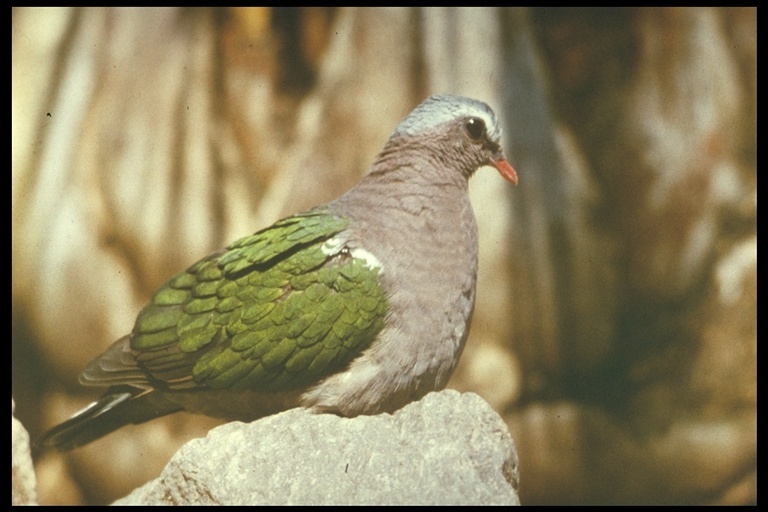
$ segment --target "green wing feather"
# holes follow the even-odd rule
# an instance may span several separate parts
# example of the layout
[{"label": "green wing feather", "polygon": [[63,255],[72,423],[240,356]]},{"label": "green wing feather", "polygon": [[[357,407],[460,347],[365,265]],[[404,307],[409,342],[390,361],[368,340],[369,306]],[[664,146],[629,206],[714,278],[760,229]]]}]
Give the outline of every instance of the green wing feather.
[{"label": "green wing feather", "polygon": [[234,242],[222,253],[209,256],[164,284],[138,316],[130,343],[138,363],[150,376],[150,381],[157,381],[172,389],[202,388],[271,391],[286,391],[308,385],[345,366],[370,343],[382,328],[388,304],[379,282],[379,269],[370,267],[365,260],[354,258],[342,248],[332,252],[323,249],[323,244],[349,226],[347,219],[315,211],[285,219],[264,230]]}]

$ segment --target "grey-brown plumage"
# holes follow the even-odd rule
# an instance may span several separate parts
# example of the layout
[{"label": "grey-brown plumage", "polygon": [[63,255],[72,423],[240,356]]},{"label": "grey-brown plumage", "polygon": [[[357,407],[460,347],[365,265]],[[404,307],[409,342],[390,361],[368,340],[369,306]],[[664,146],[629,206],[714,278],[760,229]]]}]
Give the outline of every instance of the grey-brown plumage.
[{"label": "grey-brown plumage", "polygon": [[455,368],[467,337],[474,305],[477,264],[477,229],[468,194],[468,180],[479,167],[492,164],[507,179],[516,184],[516,174],[507,162],[500,145],[500,129],[493,111],[484,103],[464,97],[442,95],[429,98],[403,119],[361,183],[333,202],[279,222],[208,257],[164,285],[140,314],[133,331],[89,365],[81,378],[82,384],[111,386],[101,400],[45,435],[41,443],[67,449],[81,446],[128,423],[138,423],[182,409],[230,419],[250,420],[296,406],[348,416],[391,412],[433,390],[442,389]]}]

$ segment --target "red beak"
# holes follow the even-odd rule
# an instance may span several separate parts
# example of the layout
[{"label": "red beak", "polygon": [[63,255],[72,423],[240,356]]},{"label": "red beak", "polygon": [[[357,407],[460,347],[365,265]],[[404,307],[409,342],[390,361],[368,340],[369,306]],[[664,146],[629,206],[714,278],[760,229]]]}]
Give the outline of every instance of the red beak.
[{"label": "red beak", "polygon": [[516,172],[513,167],[509,164],[504,156],[501,157],[492,161],[492,164],[506,180],[510,182],[514,185],[517,185],[518,179]]}]

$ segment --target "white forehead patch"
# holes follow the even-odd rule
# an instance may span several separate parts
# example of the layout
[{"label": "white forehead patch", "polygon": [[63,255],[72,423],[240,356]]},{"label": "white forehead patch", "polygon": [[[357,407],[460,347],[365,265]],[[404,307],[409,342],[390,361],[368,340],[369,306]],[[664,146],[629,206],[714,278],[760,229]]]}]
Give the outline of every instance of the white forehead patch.
[{"label": "white forehead patch", "polygon": [[478,117],[484,121],[490,138],[496,140],[500,138],[500,130],[493,110],[486,104],[480,101],[460,96],[438,95],[429,98],[416,107],[400,124],[395,130],[394,135],[418,135],[443,124],[462,117]]},{"label": "white forehead patch", "polygon": [[370,269],[380,269],[383,267],[380,261],[377,257],[365,249],[359,247],[348,249],[345,244],[347,242],[343,238],[337,237],[328,240],[322,245],[321,250],[326,256],[335,256],[339,254],[344,250],[348,250],[351,257],[355,259],[363,261],[364,265]]}]

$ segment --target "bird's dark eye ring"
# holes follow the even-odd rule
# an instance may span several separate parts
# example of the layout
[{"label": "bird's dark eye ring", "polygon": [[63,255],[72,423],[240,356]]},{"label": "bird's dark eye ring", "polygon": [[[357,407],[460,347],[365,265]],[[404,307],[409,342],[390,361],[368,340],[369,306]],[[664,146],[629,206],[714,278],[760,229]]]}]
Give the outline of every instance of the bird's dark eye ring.
[{"label": "bird's dark eye ring", "polygon": [[485,124],[483,120],[479,118],[474,117],[468,119],[465,123],[465,128],[467,132],[472,140],[477,141],[483,139],[486,133],[486,128]]}]

